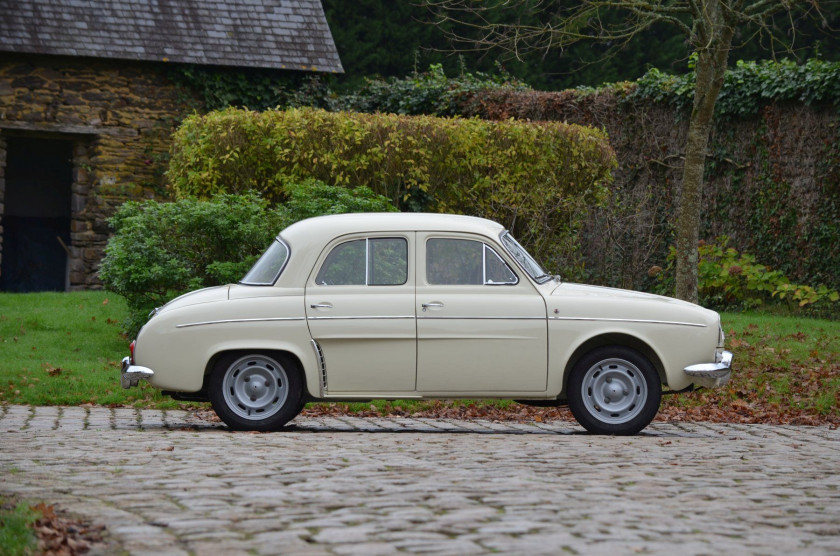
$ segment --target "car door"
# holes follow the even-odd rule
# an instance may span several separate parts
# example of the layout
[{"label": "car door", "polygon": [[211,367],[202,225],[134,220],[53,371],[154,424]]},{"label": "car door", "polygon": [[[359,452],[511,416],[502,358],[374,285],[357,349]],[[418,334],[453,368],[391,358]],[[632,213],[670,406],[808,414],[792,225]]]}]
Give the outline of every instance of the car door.
[{"label": "car door", "polygon": [[417,233],[417,388],[420,393],[473,392],[541,392],[546,389],[547,373],[547,323],[545,302],[532,284],[514,271],[515,265],[502,254],[502,249],[478,237],[464,234]]},{"label": "car door", "polygon": [[327,246],[308,281],[305,294],[306,312],[310,333],[322,351],[326,371],[322,377],[324,394],[410,392],[415,390],[416,364],[416,333],[414,307],[415,292],[413,263],[413,233],[381,236],[351,236],[342,238]]}]

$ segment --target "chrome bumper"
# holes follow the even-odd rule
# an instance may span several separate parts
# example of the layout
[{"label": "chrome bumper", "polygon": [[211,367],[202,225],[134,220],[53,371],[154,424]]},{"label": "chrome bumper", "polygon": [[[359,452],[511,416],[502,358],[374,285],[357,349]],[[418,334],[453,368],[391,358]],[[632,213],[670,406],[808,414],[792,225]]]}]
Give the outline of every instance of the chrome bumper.
[{"label": "chrome bumper", "polygon": [[731,374],[731,364],[733,357],[732,353],[728,351],[721,351],[718,357],[719,361],[712,363],[705,363],[692,365],[685,368],[684,371],[692,380],[695,386],[711,388],[721,386],[725,384],[729,381]]},{"label": "chrome bumper", "polygon": [[140,379],[147,380],[154,375],[154,371],[148,368],[130,364],[130,357],[126,357],[122,360],[120,381],[122,388],[127,389],[138,386]]}]

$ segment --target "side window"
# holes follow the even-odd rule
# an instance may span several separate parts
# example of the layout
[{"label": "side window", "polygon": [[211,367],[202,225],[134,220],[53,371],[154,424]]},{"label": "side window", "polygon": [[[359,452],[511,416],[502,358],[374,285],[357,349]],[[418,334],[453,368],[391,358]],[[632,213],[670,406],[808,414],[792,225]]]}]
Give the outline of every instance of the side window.
[{"label": "side window", "polygon": [[443,285],[482,285],[482,243],[475,241],[456,239],[444,239],[432,238],[427,241],[426,248],[426,271],[428,283]]},{"label": "side window", "polygon": [[426,242],[426,276],[428,284],[445,285],[475,285],[514,284],[518,282],[517,276],[492,248],[479,241],[455,239],[432,238]]},{"label": "side window", "polygon": [[338,245],[329,253],[316,277],[316,284],[323,285],[401,285],[407,282],[407,241],[402,238],[374,238],[350,241]]},{"label": "side window", "polygon": [[399,238],[378,238],[369,240],[368,285],[401,285],[407,282],[407,243],[405,239]]},{"label": "side window", "polygon": [[485,244],[485,284],[516,284],[518,281],[518,277],[493,249]]}]

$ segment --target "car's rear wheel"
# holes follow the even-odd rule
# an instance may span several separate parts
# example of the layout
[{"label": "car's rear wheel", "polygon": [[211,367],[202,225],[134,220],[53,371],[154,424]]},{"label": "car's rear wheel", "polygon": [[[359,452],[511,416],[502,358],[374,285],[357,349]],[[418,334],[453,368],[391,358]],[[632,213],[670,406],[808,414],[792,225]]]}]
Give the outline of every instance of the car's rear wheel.
[{"label": "car's rear wheel", "polygon": [[210,377],[208,394],[214,410],[223,422],[235,430],[271,431],[279,429],[298,414],[301,408],[302,392],[302,379],[297,365],[287,357],[277,354],[256,352],[247,354],[239,353],[226,355],[219,359]]},{"label": "car's rear wheel", "polygon": [[623,346],[605,346],[593,350],[580,359],[571,371],[568,384],[568,396],[569,406],[576,419],[587,431],[597,434],[630,435],[638,433],[652,421],[658,410],[661,398],[661,385],[658,374],[650,361],[639,352]]}]

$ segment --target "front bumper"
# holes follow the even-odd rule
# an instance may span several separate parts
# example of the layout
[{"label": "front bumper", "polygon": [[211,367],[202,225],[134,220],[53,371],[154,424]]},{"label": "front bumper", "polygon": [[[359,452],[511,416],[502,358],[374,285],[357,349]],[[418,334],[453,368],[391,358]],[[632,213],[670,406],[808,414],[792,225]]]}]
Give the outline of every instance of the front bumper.
[{"label": "front bumper", "polygon": [[120,381],[122,388],[127,389],[138,386],[140,380],[147,380],[154,375],[154,371],[148,368],[136,365],[132,365],[129,357],[126,357],[122,360]]},{"label": "front bumper", "polygon": [[685,368],[684,371],[692,380],[695,386],[710,388],[722,386],[729,381],[731,374],[731,363],[734,355],[728,351],[721,351],[715,363],[704,363],[692,365]]}]

